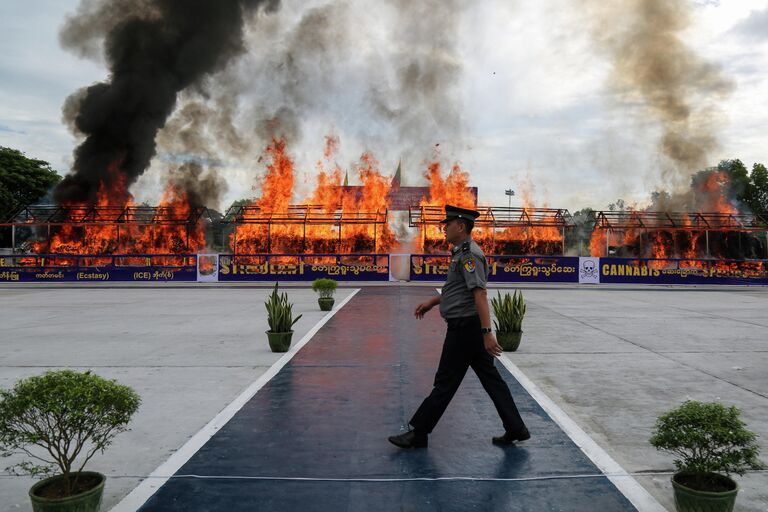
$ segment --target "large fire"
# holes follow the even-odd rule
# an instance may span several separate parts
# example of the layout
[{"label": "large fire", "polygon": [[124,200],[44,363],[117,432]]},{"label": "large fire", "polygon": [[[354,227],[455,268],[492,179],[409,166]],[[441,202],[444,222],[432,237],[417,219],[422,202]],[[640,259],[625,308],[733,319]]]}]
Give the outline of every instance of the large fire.
[{"label": "large fire", "polygon": [[[327,136],[323,158],[317,162],[317,176],[314,190],[298,199],[297,172],[285,140],[274,139],[267,147],[260,161],[265,162],[265,172],[258,180],[261,195],[227,218],[229,229],[225,249],[237,255],[274,254],[388,254],[398,243],[391,225],[390,201],[393,197],[441,210],[447,204],[479,209],[482,215],[473,235],[488,254],[552,254],[562,252],[563,234],[561,229],[540,225],[555,219],[541,218],[543,210],[528,207],[504,209],[477,206],[477,189],[470,187],[470,175],[455,163],[445,177],[438,156],[426,164],[424,174],[429,187],[400,188],[399,179],[392,180],[381,173],[379,162],[369,153],[364,153],[347,174],[334,162],[339,139]],[[115,162],[107,172],[94,205],[64,205],[68,215],[48,225],[50,229],[32,246],[36,253],[105,255],[116,254],[192,254],[207,248],[204,225],[192,217],[188,196],[179,188],[169,184],[158,207],[135,206]],[[444,253],[447,249],[440,224],[423,223],[416,239],[416,252]],[[355,186],[347,186],[350,173],[360,184]],[[540,216],[532,223],[531,216]]]},{"label": "large fire", "polygon": [[[487,254],[530,255],[555,254],[562,252],[564,232],[558,228],[539,224],[557,224],[557,210],[545,211],[534,207],[530,193],[523,194],[524,208],[496,208],[477,206],[477,199],[469,186],[469,174],[461,169],[458,164],[454,164],[448,176],[443,179],[440,162],[430,162],[426,175],[429,183],[429,197],[422,199],[420,206],[441,208],[446,204],[478,210],[481,214],[472,233],[474,239]],[[447,250],[441,227],[433,224],[421,224],[418,238],[419,248],[424,253],[443,252]],[[493,225],[507,226],[499,228]]]},{"label": "large fire", "polygon": [[[237,255],[280,254],[341,255],[388,254],[398,245],[389,214],[391,193],[401,190],[399,182],[381,174],[379,162],[368,152],[346,173],[334,162],[339,139],[328,136],[323,156],[317,163],[317,179],[313,190],[299,199],[295,165],[284,140],[274,139],[264,151],[265,173],[259,178],[260,196],[245,207],[247,214],[230,220],[226,249]],[[39,240],[31,246],[37,254],[101,255],[193,254],[206,249],[205,226],[183,190],[169,183],[157,207],[136,206],[122,179],[117,160],[107,171],[95,204],[66,204],[45,229],[38,229]],[[744,226],[742,216],[727,199],[728,174],[713,171],[694,190],[691,204],[704,213],[675,213],[643,211],[600,212],[590,245],[591,255],[680,260],[679,265],[699,268],[701,258],[730,259],[757,259],[766,257],[766,246]],[[469,186],[471,176],[456,163],[446,175],[438,157],[427,163],[424,173],[429,188],[413,188],[406,197],[423,210],[428,207],[433,217],[447,204],[480,210],[481,216],[472,235],[488,255],[551,255],[565,252],[565,230],[570,223],[561,216],[568,211],[533,207],[530,193],[523,193],[523,208],[478,207],[477,190]],[[448,250],[441,227],[434,219],[420,223],[413,252],[440,254]],[[349,174],[360,183],[356,186],[346,185]],[[663,260],[652,265],[667,265]]]},{"label": "large fire", "polygon": [[[261,181],[262,196],[251,203],[259,218],[254,222],[238,225],[230,236],[230,244],[235,254],[282,253],[387,253],[396,241],[389,225],[367,222],[368,216],[379,214],[385,219],[388,208],[387,197],[391,183],[379,172],[379,163],[368,153],[363,154],[355,169],[362,186],[353,188],[342,186],[342,173],[340,168],[326,169],[322,162],[318,162],[319,171],[316,188],[301,206],[293,205],[295,182],[294,162],[287,153],[285,140],[273,140],[267,149],[267,171]],[[334,139],[328,139],[325,155],[326,162],[333,157]]]},{"label": "large fire", "polygon": [[[679,259],[680,267],[705,268],[701,259],[758,259],[766,256],[764,243],[750,233],[753,229],[751,217],[738,211],[727,199],[728,175],[723,172],[712,172],[693,192],[694,204],[701,212],[661,212],[648,210],[615,212],[600,212],[590,245],[592,256],[609,256],[650,258],[662,260]],[[667,266],[668,261],[651,262],[652,266]]]},{"label": "large fire", "polygon": [[[489,229],[482,230],[476,235],[484,249],[488,254],[538,255],[557,254],[562,252],[564,233],[558,228],[547,226],[526,225],[518,227],[508,227],[500,231]],[[527,203],[522,212],[510,211],[509,214],[498,220],[518,221],[524,224],[529,218],[534,208]],[[557,220],[557,214],[553,212],[540,220],[554,224]]]},{"label": "large fire", "polygon": [[36,253],[101,255],[105,254],[170,254],[193,253],[205,247],[204,227],[198,218],[191,221],[191,209],[186,193],[172,185],[168,185],[157,207],[136,206],[117,168],[117,161],[108,171],[110,179],[101,184],[95,204],[62,204],[62,216],[52,223],[50,235],[32,245]]}]

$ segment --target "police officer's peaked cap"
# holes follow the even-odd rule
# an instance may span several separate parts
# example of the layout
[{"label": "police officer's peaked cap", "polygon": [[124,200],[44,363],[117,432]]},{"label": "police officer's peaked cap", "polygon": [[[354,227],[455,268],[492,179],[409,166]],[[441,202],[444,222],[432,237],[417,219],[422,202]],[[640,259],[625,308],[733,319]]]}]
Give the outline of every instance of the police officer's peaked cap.
[{"label": "police officer's peaked cap", "polygon": [[451,205],[445,205],[446,218],[441,221],[441,223],[445,223],[453,219],[459,218],[468,220],[473,223],[481,215],[478,211],[456,207]]}]

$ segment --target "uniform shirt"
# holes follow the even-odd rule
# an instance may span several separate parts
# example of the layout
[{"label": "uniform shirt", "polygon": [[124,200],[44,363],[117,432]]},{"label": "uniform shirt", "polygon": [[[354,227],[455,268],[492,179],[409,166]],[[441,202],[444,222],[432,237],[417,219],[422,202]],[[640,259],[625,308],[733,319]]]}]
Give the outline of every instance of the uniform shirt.
[{"label": "uniform shirt", "polygon": [[473,316],[478,314],[474,299],[473,289],[478,288],[486,289],[488,270],[488,265],[483,252],[471,238],[453,248],[451,255],[451,261],[446,281],[442,289],[440,308],[440,313],[443,318],[457,318]]}]

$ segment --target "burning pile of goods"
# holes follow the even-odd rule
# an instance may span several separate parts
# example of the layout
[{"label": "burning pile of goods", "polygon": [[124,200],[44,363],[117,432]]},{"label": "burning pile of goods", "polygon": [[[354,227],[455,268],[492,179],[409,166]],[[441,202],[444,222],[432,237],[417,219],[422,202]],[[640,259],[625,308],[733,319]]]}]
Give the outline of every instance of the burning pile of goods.
[{"label": "burning pile of goods", "polygon": [[[363,155],[358,171],[362,187],[345,187],[341,185],[341,171],[321,172],[318,178],[318,185],[309,200],[312,204],[290,205],[294,192],[294,168],[283,141],[273,141],[266,151],[271,160],[261,184],[262,196],[249,204],[232,207],[221,222],[230,227],[229,247],[234,254],[325,253],[386,253],[396,241],[387,222],[387,194],[391,184],[377,170],[377,162],[369,155]],[[158,207],[135,206],[118,172],[111,172],[106,175],[113,178],[101,184],[94,204],[79,204],[71,202],[65,206],[31,206],[15,211],[7,223],[16,228],[32,228],[37,230],[36,240],[27,247],[33,253],[82,255],[121,254],[192,254],[206,249],[206,228],[212,227],[205,217],[206,208],[192,206],[185,193],[178,188],[169,187]]]},{"label": "burning pile of goods", "polygon": [[429,165],[426,175],[429,185],[429,196],[423,198],[418,206],[409,206],[409,226],[418,228],[417,251],[427,254],[448,252],[440,221],[445,217],[443,210],[445,203],[478,210],[481,215],[476,221],[472,236],[486,254],[507,255],[551,255],[564,253],[565,232],[573,226],[569,212],[563,209],[536,208],[527,206],[522,208],[477,206],[477,189],[469,186],[469,174],[455,164],[447,177],[443,180],[440,164],[435,162]]},{"label": "burning pile of goods", "polygon": [[[568,210],[537,208],[478,207],[481,216],[476,220],[472,234],[473,238],[488,255],[548,255],[563,254],[565,250],[565,230],[573,227]],[[425,253],[444,252],[447,248],[440,227],[440,221],[445,217],[442,206],[422,206],[410,208],[409,216],[411,226],[419,226],[422,238],[421,242]]]},{"label": "burning pile of goods", "polygon": [[765,237],[768,232],[768,219],[754,214],[691,213],[673,212],[614,212],[602,211],[597,213],[595,231],[593,235],[591,248],[593,256],[606,256],[693,260],[705,258],[726,259],[754,259],[767,258]]},{"label": "burning pile of goods", "polygon": [[[699,212],[643,211],[601,211],[596,213],[596,221],[591,243],[591,255],[596,256],[611,256],[629,258],[651,258],[661,260],[679,260],[681,265],[692,267],[703,267],[701,260],[744,260],[768,258],[768,219],[765,215],[740,212],[726,200],[723,192],[728,180],[723,172],[713,172],[693,191],[695,202],[705,210]],[[658,266],[667,265],[663,261],[652,264]]]},{"label": "burning pile of goods", "polygon": [[[261,195],[255,200],[229,208],[217,228],[225,232],[222,250],[238,256],[257,255],[389,254],[402,242],[393,233],[405,231],[389,213],[398,193],[410,189],[407,201],[419,196],[418,205],[408,205],[408,225],[417,229],[410,253],[444,254],[448,251],[440,223],[445,203],[478,209],[481,213],[472,235],[487,255],[518,256],[564,254],[566,232],[574,225],[568,210],[530,207],[515,208],[477,206],[477,189],[469,186],[469,174],[455,164],[445,177],[438,161],[429,163],[425,175],[429,187],[405,187],[381,174],[376,159],[365,153],[354,168],[361,186],[347,186],[339,166],[327,171],[320,163],[316,186],[302,204],[294,204],[296,182],[294,165],[283,140],[274,140],[265,151],[266,171],[260,181]],[[198,206],[180,186],[169,185],[157,207],[135,205],[116,162],[108,169],[93,203],[69,201],[59,206],[30,206],[17,210],[7,222],[19,230],[35,230],[36,236],[24,251],[36,254],[82,255],[194,254],[210,248],[213,226],[204,207]],[[699,267],[698,259],[744,260],[768,258],[768,220],[764,215],[740,212],[724,199],[725,174],[715,171],[694,190],[695,203],[708,210],[697,212],[634,210],[597,212],[591,243],[591,256],[677,260],[684,266]],[[324,161],[330,161],[334,141],[329,137]],[[652,264],[662,267],[668,263],[660,261]]]},{"label": "burning pile of goods", "polygon": [[[96,255],[111,254],[187,254],[194,253],[205,247],[205,208],[191,206],[183,190],[169,186],[163,196],[159,205],[155,207],[134,205],[131,196],[125,190],[123,180],[113,179],[111,187],[102,182],[94,204],[67,202],[59,206],[27,206],[14,211],[6,221],[6,225],[13,225],[14,239],[18,230],[33,229],[36,234],[28,245],[29,252],[37,254]],[[118,176],[116,172],[110,172],[109,176]]]},{"label": "burning pile of goods", "polygon": [[[231,207],[216,225],[212,224],[205,208],[194,204],[181,187],[169,185],[159,207],[135,206],[116,162],[106,173],[92,204],[70,201],[64,206],[45,206],[27,207],[14,213],[10,222],[17,228],[35,228],[37,237],[28,247],[30,253],[72,255],[156,254],[194,254],[210,248],[213,228],[224,232],[222,250],[238,256],[264,254],[389,254],[399,242],[393,232],[405,232],[389,214],[392,203],[398,208],[408,201],[409,225],[418,228],[415,251],[429,254],[448,252],[440,224],[445,203],[476,208],[477,189],[469,186],[469,175],[456,164],[444,178],[439,161],[429,162],[426,174],[429,187],[400,187],[399,174],[392,180],[382,175],[374,158],[367,152],[353,168],[361,186],[342,185],[343,172],[338,166],[328,170],[319,162],[316,186],[302,204],[296,204],[296,170],[283,140],[273,140],[265,152],[266,171],[259,181],[260,198]],[[479,207],[482,215],[477,221],[474,236],[488,254],[527,255],[534,254],[547,255],[563,253],[565,229],[572,225],[567,210],[532,208],[505,208]],[[330,162],[338,139],[328,137],[324,161]]]},{"label": "burning pile of goods", "polygon": [[[294,163],[287,154],[284,141],[274,141],[266,150],[271,159],[261,185],[262,193],[260,198],[247,205],[232,207],[225,216],[225,221],[232,226],[228,241],[233,254],[269,254],[387,253],[396,241],[387,221],[388,207],[387,197],[391,184],[378,170],[378,163],[370,154],[364,154],[356,170],[362,183],[361,187],[342,186],[342,174],[339,168],[329,172],[321,168],[316,188],[305,204],[293,205],[295,178]],[[326,148],[326,159],[332,148]]]}]

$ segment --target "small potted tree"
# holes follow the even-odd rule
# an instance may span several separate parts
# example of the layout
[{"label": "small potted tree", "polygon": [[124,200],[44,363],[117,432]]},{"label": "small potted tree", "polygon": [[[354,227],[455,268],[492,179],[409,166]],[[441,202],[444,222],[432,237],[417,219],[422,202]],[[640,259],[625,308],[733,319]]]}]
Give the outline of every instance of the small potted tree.
[{"label": "small potted tree", "polygon": [[112,442],[114,436],[123,431],[140,404],[140,398],[131,388],[86,372],[54,371],[20,380],[9,390],[0,390],[0,452],[6,457],[16,454],[26,455],[29,459],[6,469],[15,474],[28,474],[34,476],[50,476],[32,486],[29,494],[34,512],[98,511],[102,498],[105,476],[96,472],[84,471],[85,464],[98,452],[103,452]]},{"label": "small potted tree", "polygon": [[516,351],[520,344],[522,335],[522,323],[526,310],[526,305],[522,293],[516,290],[511,297],[507,292],[502,296],[497,290],[497,297],[492,297],[491,302],[495,317],[494,324],[496,331],[497,341],[504,351]]},{"label": "small potted tree", "polygon": [[278,283],[276,283],[273,290],[265,304],[267,311],[269,328],[266,332],[271,350],[274,352],[287,352],[290,347],[293,332],[292,328],[295,323],[301,318],[301,314],[294,319],[292,313],[293,304],[288,301],[287,293],[279,294]]},{"label": "small potted tree", "polygon": [[747,469],[760,469],[764,467],[757,458],[759,450],[755,434],[747,429],[740,417],[740,410],[736,406],[726,407],[718,403],[704,403],[690,400],[658,417],[650,442],[657,449],[669,452],[678,457],[674,462],[677,471],[672,477],[672,482],[677,512],[712,511],[729,512],[733,510],[738,488],[737,483],[728,476],[732,473],[743,475]]},{"label": "small potted tree", "polygon": [[322,311],[331,311],[335,301],[333,297],[338,285],[335,280],[326,278],[320,278],[313,281],[312,286],[313,291],[317,292],[319,296],[318,299],[318,303]]}]

